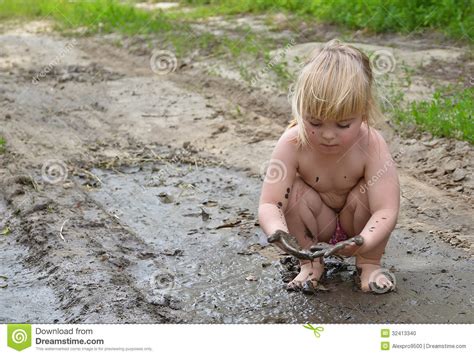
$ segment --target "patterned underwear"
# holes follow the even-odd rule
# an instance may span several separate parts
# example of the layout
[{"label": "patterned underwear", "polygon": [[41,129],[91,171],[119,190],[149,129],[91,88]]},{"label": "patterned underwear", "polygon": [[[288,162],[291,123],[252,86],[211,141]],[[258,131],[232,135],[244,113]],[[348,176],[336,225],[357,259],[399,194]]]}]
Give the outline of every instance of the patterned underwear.
[{"label": "patterned underwear", "polygon": [[347,240],[349,237],[345,231],[343,229],[340,223],[339,214],[337,214],[336,217],[336,229],[329,242],[329,244],[335,245],[336,244],[339,242]]}]

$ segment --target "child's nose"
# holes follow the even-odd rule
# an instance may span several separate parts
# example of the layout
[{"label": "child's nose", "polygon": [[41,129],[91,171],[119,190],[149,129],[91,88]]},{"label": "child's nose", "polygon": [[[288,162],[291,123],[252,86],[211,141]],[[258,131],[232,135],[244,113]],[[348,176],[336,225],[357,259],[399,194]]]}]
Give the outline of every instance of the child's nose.
[{"label": "child's nose", "polygon": [[333,131],[331,130],[323,130],[321,136],[322,134],[322,138],[329,141],[335,138],[335,135]]}]

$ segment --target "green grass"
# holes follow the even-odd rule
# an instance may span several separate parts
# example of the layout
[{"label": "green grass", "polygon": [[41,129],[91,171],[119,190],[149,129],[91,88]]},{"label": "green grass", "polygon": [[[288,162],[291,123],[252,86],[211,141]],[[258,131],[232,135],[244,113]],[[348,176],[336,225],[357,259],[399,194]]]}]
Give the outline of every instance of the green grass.
[{"label": "green grass", "polygon": [[50,19],[55,20],[57,30],[66,31],[81,28],[85,29],[84,34],[105,33],[117,32],[127,35],[152,34],[156,38],[160,39],[164,47],[171,46],[178,57],[197,49],[201,50],[203,55],[212,54],[226,56],[238,63],[240,57],[249,55],[256,59],[263,58],[269,51],[278,45],[270,39],[266,39],[256,35],[248,28],[233,29],[235,33],[241,32],[242,38],[231,38],[225,35],[217,36],[209,32],[200,33],[196,35],[187,21],[175,17],[175,15],[159,11],[150,12],[134,8],[131,2],[120,2],[116,0],[78,0],[73,2],[66,0],[0,0],[0,19]]},{"label": "green grass", "polygon": [[6,140],[2,137],[0,135],[0,153],[4,153],[6,149],[5,147],[6,145]]},{"label": "green grass", "polygon": [[57,0],[0,0],[0,19],[17,18],[43,18],[56,20],[61,29],[73,29],[79,27],[87,27],[88,31],[92,33],[97,32],[113,32],[115,31],[127,34],[149,33],[156,32],[164,32],[172,30],[175,24],[169,21],[162,12],[156,12],[152,13],[136,9],[129,4],[110,0],[79,1]]},{"label": "green grass", "polygon": [[474,127],[473,123],[474,103],[474,88],[447,88],[439,88],[434,94],[431,101],[412,102],[407,109],[395,109],[394,112],[395,121],[402,127],[408,124],[414,124],[421,130],[431,132],[433,135],[441,137],[448,137],[466,141],[474,145]]},{"label": "green grass", "polygon": [[195,11],[184,15],[189,18],[196,18],[210,16],[285,11],[293,14],[311,18],[321,21],[345,26],[352,29],[366,29],[376,32],[396,32],[405,33],[418,32],[428,29],[440,31],[453,38],[463,38],[470,41],[474,38],[474,13],[472,0],[349,0],[181,0],[185,4],[195,6]]}]

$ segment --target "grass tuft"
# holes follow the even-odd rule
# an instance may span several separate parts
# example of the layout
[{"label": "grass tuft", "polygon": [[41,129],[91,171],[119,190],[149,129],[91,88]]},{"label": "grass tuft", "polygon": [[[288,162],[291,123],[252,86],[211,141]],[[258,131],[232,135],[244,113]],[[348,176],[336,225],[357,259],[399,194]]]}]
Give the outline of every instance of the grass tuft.
[{"label": "grass tuft", "polygon": [[407,124],[414,124],[420,129],[431,133],[436,136],[453,138],[466,141],[474,145],[474,128],[472,115],[474,111],[474,88],[457,89],[448,87],[439,89],[434,93],[431,101],[412,102],[408,108],[404,110],[400,109],[395,109],[395,121],[402,127]]}]

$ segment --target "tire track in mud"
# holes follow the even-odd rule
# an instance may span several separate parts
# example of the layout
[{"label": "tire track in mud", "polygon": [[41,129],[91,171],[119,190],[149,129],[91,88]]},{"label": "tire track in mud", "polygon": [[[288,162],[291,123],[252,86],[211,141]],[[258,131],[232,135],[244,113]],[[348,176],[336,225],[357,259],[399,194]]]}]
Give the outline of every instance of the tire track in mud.
[{"label": "tire track in mud", "polygon": [[[58,76],[50,76],[33,88],[26,79],[32,68],[13,65],[10,76],[0,76],[0,117],[9,152],[1,156],[2,194],[7,200],[7,217],[12,229],[11,237],[23,250],[23,263],[43,284],[58,307],[53,310],[30,309],[31,320],[73,322],[203,322],[203,314],[191,318],[182,314],[186,308],[176,296],[157,300],[148,276],[169,266],[168,257],[160,247],[136,232],[140,221],[121,219],[98,199],[93,197],[95,189],[100,188],[95,178],[79,170],[90,172],[96,166],[115,169],[120,166],[141,166],[146,162],[156,162],[157,157],[141,155],[151,146],[173,151],[178,148],[177,156],[203,166],[211,166],[205,155],[213,157],[214,165],[224,164],[245,171],[250,178],[259,176],[261,163],[268,158],[275,140],[286,121],[286,98],[267,101],[230,82],[207,78],[198,71],[184,71],[168,77],[152,77],[146,72],[146,59],[131,56],[118,49],[86,39],[96,49],[88,53],[89,44],[71,51],[68,61],[93,68],[92,76],[79,79],[73,76],[61,83]],[[366,308],[363,302],[367,296],[348,295],[355,298],[352,302],[343,296],[321,295],[317,299],[279,294],[289,310],[276,315],[268,314],[264,322],[297,322],[311,319],[330,320],[368,321],[383,321],[397,317],[402,321],[427,322],[435,310],[437,321],[470,321],[465,310],[469,271],[467,254],[430,237],[429,230],[460,234],[456,229],[464,223],[473,226],[467,217],[472,209],[464,205],[450,209],[460,201],[404,173],[410,199],[406,200],[390,263],[403,262],[403,295],[388,297],[387,301],[371,298],[376,308]],[[47,185],[41,177],[41,167],[45,160],[58,157],[65,161],[73,176],[60,185]],[[276,262],[261,277],[267,284],[263,289],[267,296],[281,293]],[[423,261],[431,259],[436,266],[453,263],[453,270],[439,275],[423,269]],[[226,285],[234,296],[243,291],[241,275],[236,273]],[[259,304],[246,304],[240,301],[239,308],[232,311],[238,315],[246,311],[258,312]],[[49,62],[51,53],[42,50],[33,73]],[[33,35],[22,48],[29,48],[29,56],[35,57],[38,48]],[[108,53],[121,52],[118,62],[98,55],[100,49]],[[412,254],[419,254],[418,266],[413,273],[406,266],[413,262]],[[209,321],[232,322],[223,315],[211,314]],[[250,201],[257,202],[258,183],[254,181]],[[94,84],[94,73],[99,76],[108,72],[114,75]],[[350,293],[350,282],[342,281],[341,294]],[[247,263],[261,263],[260,254],[252,254]],[[236,103],[243,107],[241,116],[230,111]],[[446,210],[459,215],[451,221],[444,221],[451,216]],[[101,59],[103,68],[93,64],[92,59]],[[52,42],[57,48],[64,40],[56,38]],[[219,279],[215,271],[206,271],[211,277]],[[258,302],[276,303],[264,297]],[[58,235],[62,225],[65,241]],[[427,218],[417,211],[417,206],[422,209]],[[200,89],[192,83],[204,83]],[[256,319],[245,319],[248,323],[260,320]],[[440,205],[435,207],[432,195]],[[122,173],[132,178],[132,172]],[[313,308],[324,310],[318,314]],[[458,274],[462,280],[453,280]],[[125,206],[114,203],[115,208]],[[290,307],[296,302],[300,307]],[[394,305],[404,306],[395,310]]]}]

